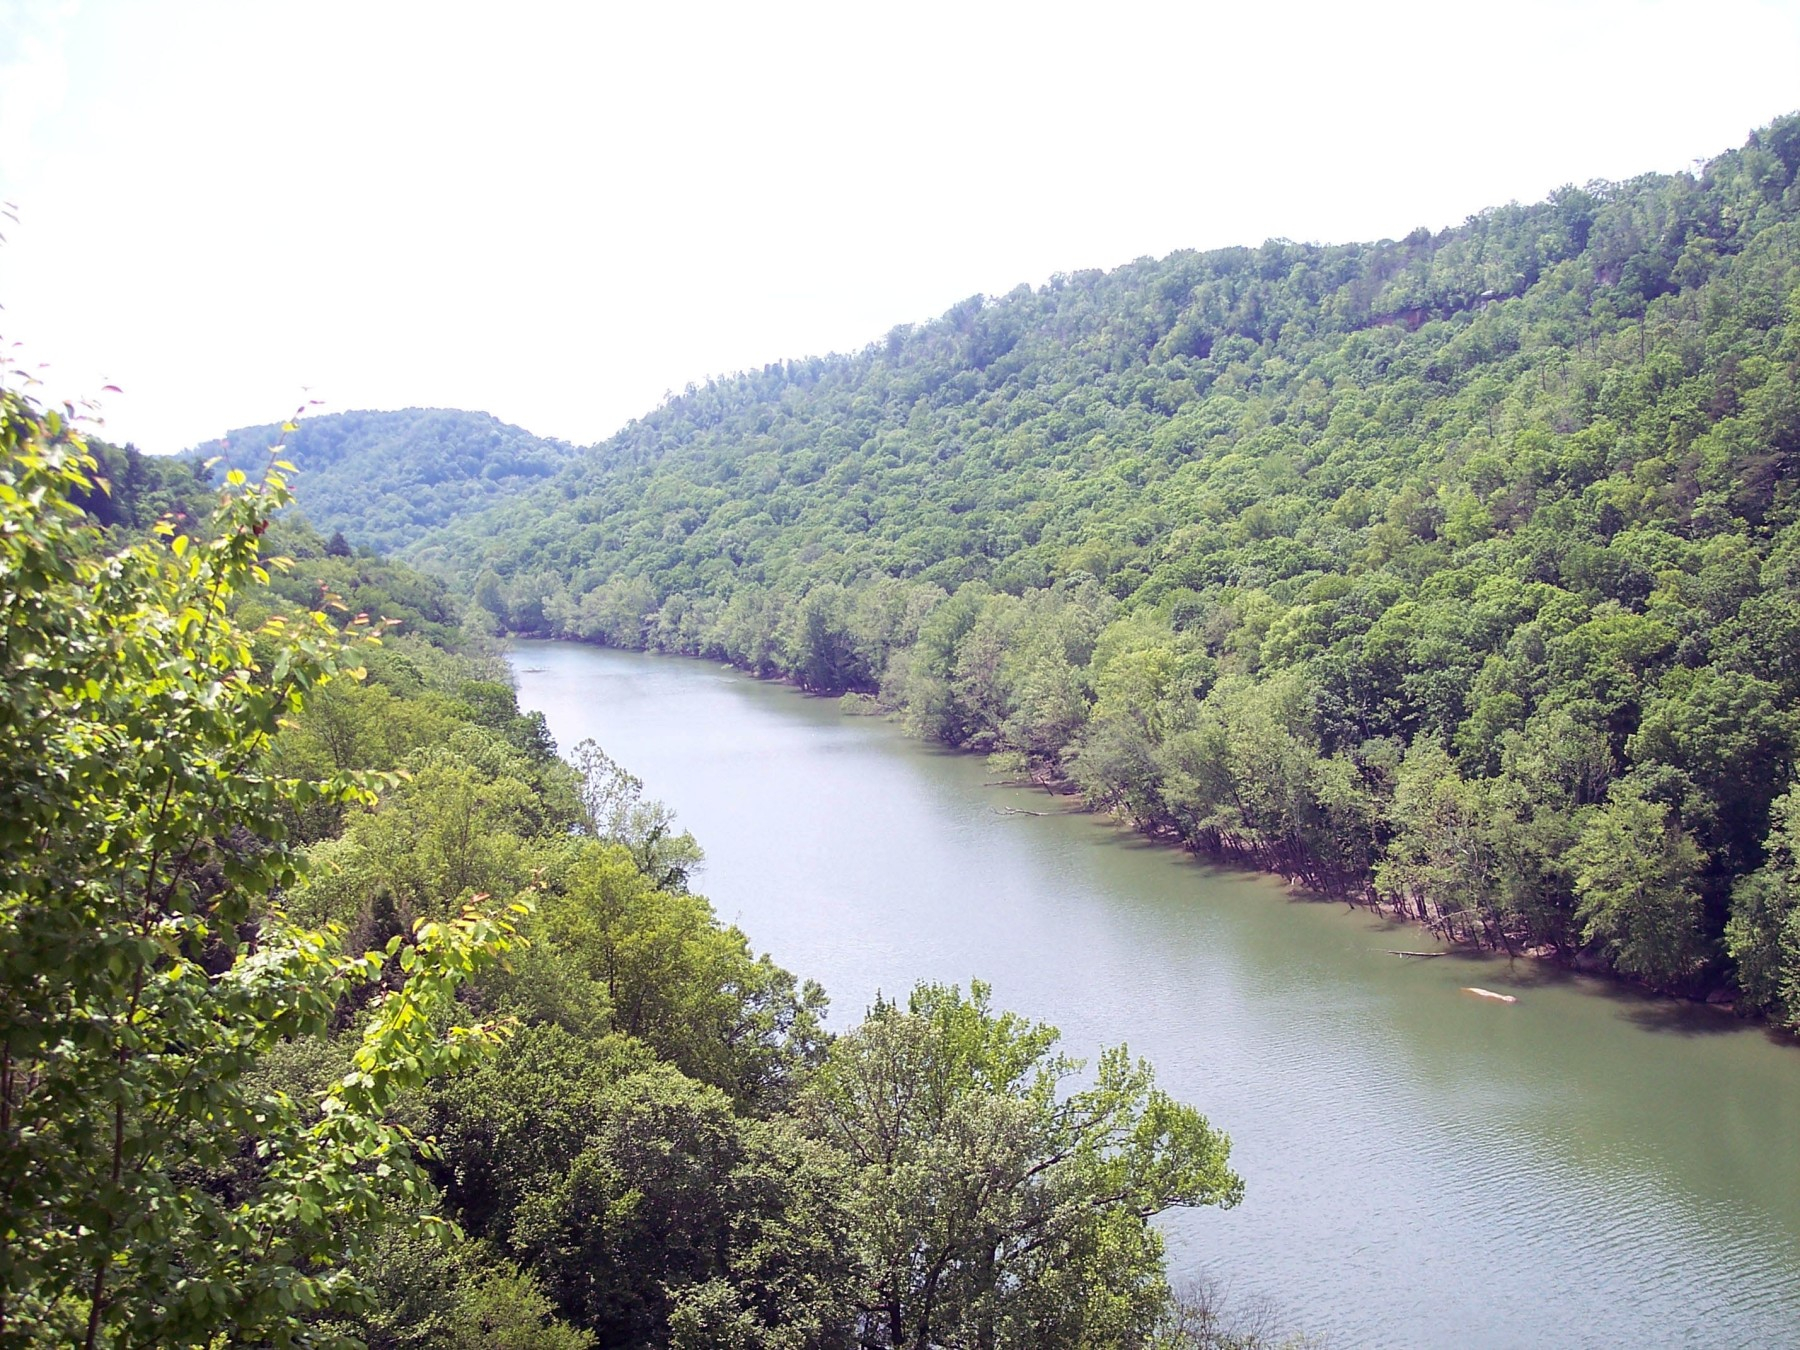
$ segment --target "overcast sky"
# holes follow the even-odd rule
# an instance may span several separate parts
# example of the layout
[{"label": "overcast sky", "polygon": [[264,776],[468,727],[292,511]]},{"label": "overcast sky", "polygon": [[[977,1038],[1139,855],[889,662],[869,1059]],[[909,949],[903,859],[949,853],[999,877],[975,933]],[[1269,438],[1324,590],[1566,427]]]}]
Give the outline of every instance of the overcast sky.
[{"label": "overcast sky", "polygon": [[141,3],[120,0],[0,0],[0,197],[18,208],[0,255],[0,333],[53,399],[100,394],[107,438],[169,451],[319,399],[326,410],[437,405],[489,410],[540,434],[598,440],[687,382],[789,356],[852,349],[968,296],[1185,247],[1392,237],[1581,181],[1688,167],[1800,103],[1800,0],[1673,3],[1090,4],[633,4]]}]

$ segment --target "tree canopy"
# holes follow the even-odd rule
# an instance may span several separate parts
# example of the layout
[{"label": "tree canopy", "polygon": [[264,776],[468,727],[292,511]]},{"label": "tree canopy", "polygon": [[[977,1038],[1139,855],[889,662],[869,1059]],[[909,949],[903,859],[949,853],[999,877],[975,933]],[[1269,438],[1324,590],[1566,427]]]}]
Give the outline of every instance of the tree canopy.
[{"label": "tree canopy", "polygon": [[[420,924],[374,953],[341,954],[334,929],[297,925],[276,906],[305,866],[287,819],[314,802],[345,806],[374,800],[366,776],[287,777],[272,771],[272,742],[314,691],[357,677],[352,646],[361,619],[340,630],[318,609],[245,627],[232,613],[235,594],[268,578],[258,558],[268,510],[285,500],[279,474],[259,488],[234,472],[208,531],[190,534],[165,521],[156,540],[105,553],[76,500],[107,490],[79,439],[8,389],[0,399],[0,1045],[0,1344],[207,1345],[227,1326],[239,1338],[284,1346],[305,1341],[307,1321],[366,1296],[352,1264],[392,1227],[423,1223],[423,1174],[409,1133],[391,1115],[401,1096],[495,1043],[499,1029],[456,1016],[456,988],[508,948],[512,924],[471,911]],[[305,1095],[265,1092],[255,1071],[284,1045],[323,1040],[356,1004],[343,1075]]]},{"label": "tree canopy", "polygon": [[[333,546],[290,517],[281,461],[260,484],[231,469],[217,494],[174,468],[115,486],[100,475],[131,457],[91,453],[60,419],[7,390],[0,400],[0,1231],[0,1345],[458,1347],[821,1350],[900,1345],[1137,1347],[1185,1322],[1167,1291],[1152,1215],[1169,1206],[1236,1202],[1225,1137],[1155,1089],[1148,1067],[1108,1051],[1092,1085],[1060,1091],[1075,1065],[1050,1053],[1055,1033],[989,1010],[985,992],[925,988],[836,1041],[823,1029],[824,991],[776,966],[690,888],[702,854],[671,813],[596,745],[562,761],[540,718],[522,714],[494,649],[435,587],[402,567]],[[869,1162],[863,1144],[887,1094],[918,1083],[937,1096],[905,1120],[893,1167]],[[940,1256],[946,1278],[894,1293],[905,1249]],[[380,623],[331,589],[351,576]],[[903,1078],[882,1069],[889,1046],[907,1047]]]},{"label": "tree canopy", "polygon": [[395,412],[358,411],[305,419],[286,432],[277,426],[242,427],[196,449],[195,456],[259,463],[268,445],[280,438],[286,456],[305,475],[307,512],[345,543],[386,551],[412,544],[432,528],[511,496],[549,477],[574,454],[568,443],[536,436],[487,414],[448,409],[409,409]]},{"label": "tree canopy", "polygon": [[[1695,994],[1730,989],[1783,1020],[1800,1020],[1788,955],[1779,981],[1741,978],[1739,953],[1788,951],[1771,931],[1772,803],[1792,787],[1800,657],[1800,114],[1779,119],[1695,171],[1569,188],[1396,240],[1190,251],[968,301],[849,355],[785,362],[687,389],[533,488],[419,538],[409,556],[442,573],[508,630],[706,655],[823,690],[867,693],[924,736],[1005,756],[1162,836],[1423,919],[1447,934],[1517,950],[1542,948]],[[1628,837],[1656,882],[1605,875],[1593,855]]]}]

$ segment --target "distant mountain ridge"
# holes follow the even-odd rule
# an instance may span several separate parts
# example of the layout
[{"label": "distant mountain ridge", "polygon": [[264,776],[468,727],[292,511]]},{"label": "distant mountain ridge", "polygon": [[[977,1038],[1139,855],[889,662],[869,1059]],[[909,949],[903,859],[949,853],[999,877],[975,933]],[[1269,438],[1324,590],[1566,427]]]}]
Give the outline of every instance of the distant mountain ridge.
[{"label": "distant mountain ridge", "polygon": [[302,510],[324,532],[341,531],[350,542],[387,552],[404,550],[432,530],[485,509],[554,474],[579,453],[569,442],[540,437],[484,412],[415,408],[396,411],[351,411],[306,418],[283,438],[279,424],[241,428],[195,449],[199,457],[221,456],[238,468],[258,469],[275,443],[284,443],[283,456],[301,470],[293,485]]}]

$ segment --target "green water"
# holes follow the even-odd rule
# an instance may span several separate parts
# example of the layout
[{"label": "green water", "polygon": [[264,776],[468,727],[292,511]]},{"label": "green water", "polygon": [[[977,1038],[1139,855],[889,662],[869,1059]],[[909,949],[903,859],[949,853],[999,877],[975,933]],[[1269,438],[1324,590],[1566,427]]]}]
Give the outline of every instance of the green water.
[{"label": "green water", "polygon": [[[1075,1054],[1122,1040],[1155,1063],[1163,1083],[1230,1133],[1248,1197],[1237,1211],[1177,1213],[1166,1224],[1174,1278],[1205,1270],[1242,1298],[1271,1298],[1292,1321],[1346,1346],[1800,1346],[1800,1052],[1718,1011],[1659,1001],[1533,965],[1486,958],[1400,959],[1385,949],[1431,947],[1423,936],[1337,905],[1293,899],[1268,879],[1219,872],[1121,833],[1037,791],[989,786],[982,763],[906,740],[892,726],[705,663],[549,643],[519,643],[513,659],[524,707],[542,709],[563,748],[591,736],[675,808],[709,855],[696,887],[783,965],[826,984],[839,1028],[853,1022],[877,991],[903,991],[918,979],[991,981],[997,1003],[1058,1025]],[[1468,985],[1516,995],[1510,1006],[1463,993]]]}]

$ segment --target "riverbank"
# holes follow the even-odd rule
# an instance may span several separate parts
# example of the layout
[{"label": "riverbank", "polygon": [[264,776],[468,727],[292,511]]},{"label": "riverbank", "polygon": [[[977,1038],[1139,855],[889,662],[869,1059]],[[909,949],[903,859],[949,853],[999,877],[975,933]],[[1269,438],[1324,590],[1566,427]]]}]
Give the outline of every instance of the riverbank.
[{"label": "riverbank", "polygon": [[[1420,894],[1384,896],[1371,883],[1356,888],[1319,886],[1273,863],[1269,851],[1249,840],[1217,830],[1209,831],[1211,845],[1185,838],[1179,830],[1164,824],[1134,820],[1125,812],[1087,803],[1077,783],[1040,765],[1012,783],[1041,790],[1051,796],[1077,799],[1081,811],[1100,815],[1141,837],[1217,865],[1248,870],[1281,879],[1290,894],[1322,902],[1338,903],[1404,924],[1443,943],[1448,950],[1468,950],[1542,963],[1573,973],[1603,978],[1646,994],[1706,1006],[1764,1027],[1793,1042],[1796,1034],[1772,1026],[1759,1014],[1738,1012],[1735,986],[1699,977],[1687,988],[1662,988],[1620,971],[1598,953],[1546,943],[1510,941],[1504,931],[1490,924],[1477,925],[1464,910],[1451,910],[1436,898]],[[869,704],[846,709],[858,715],[878,715],[897,722],[901,715],[866,694],[841,695],[840,704],[856,698]],[[793,681],[741,671],[750,676],[793,686]],[[980,755],[961,746],[943,746],[957,754]]]},{"label": "riverbank", "polygon": [[[1062,1048],[1078,1058],[1120,1041],[1154,1065],[1160,1082],[1230,1133],[1249,1194],[1237,1211],[1178,1215],[1164,1227],[1174,1281],[1211,1271],[1247,1300],[1263,1294],[1335,1344],[1434,1347],[1452,1326],[1463,1345],[1784,1344],[1800,1319],[1800,1157],[1790,1145],[1800,1100],[1795,1054],[1732,1018],[1537,963],[1459,951],[1438,960],[1403,960],[1388,949],[1438,947],[1367,911],[1288,895],[1278,880],[1189,857],[1033,787],[996,787],[981,758],[905,737],[884,720],[842,717],[831,702],[699,661],[564,644],[519,644],[521,703],[542,710],[562,746],[592,736],[674,809],[708,854],[694,887],[780,965],[825,984],[834,1030],[853,1024],[870,1001],[925,979],[991,981],[996,1001],[1063,1030]],[[1520,997],[1509,1007],[1460,992],[1471,985]]]},{"label": "riverbank", "polygon": [[[1226,867],[1239,868],[1278,878],[1295,893],[1369,912],[1429,934],[1450,948],[1486,952],[1542,963],[1575,973],[1603,978],[1647,994],[1707,1006],[1768,1028],[1766,1018],[1738,1010],[1736,986],[1706,967],[1678,986],[1658,985],[1618,970],[1600,953],[1511,933],[1491,915],[1449,905],[1440,897],[1419,893],[1383,895],[1370,878],[1329,880],[1316,869],[1292,866],[1297,851],[1277,849],[1214,826],[1191,838],[1164,821],[1134,819],[1128,811],[1088,802],[1077,783],[1048,765],[1025,765],[1031,785],[1051,795],[1079,799],[1083,811],[1103,816],[1149,840]],[[846,714],[903,723],[903,714],[868,690],[833,692],[810,689],[790,676],[684,651],[657,654],[712,662],[753,679],[792,689],[812,699],[833,703]],[[541,635],[528,640],[565,643],[604,650],[625,650],[601,642]],[[956,754],[989,759],[981,751],[935,738],[919,738]]]},{"label": "riverbank", "polygon": [[[1442,943],[1448,951],[1470,951],[1539,963],[1575,974],[1599,978],[1646,995],[1707,1007],[1760,1027],[1789,1043],[1800,1044],[1800,1032],[1775,1027],[1759,1014],[1737,1010],[1735,986],[1698,979],[1690,989],[1662,988],[1620,971],[1595,952],[1563,949],[1553,944],[1510,944],[1500,939],[1487,939],[1469,923],[1459,932],[1453,918],[1463,917],[1464,911],[1448,911],[1435,900],[1420,896],[1385,899],[1371,886],[1357,892],[1328,890],[1307,884],[1303,879],[1259,861],[1259,850],[1245,841],[1213,850],[1198,846],[1171,830],[1142,826],[1115,812],[1083,803],[1076,809],[1105,816],[1123,830],[1217,865],[1238,868],[1280,879],[1290,895],[1324,903],[1339,904],[1408,926]],[[1053,796],[1082,797],[1077,786],[1065,780],[1052,781],[1033,775],[1031,785]]]}]

